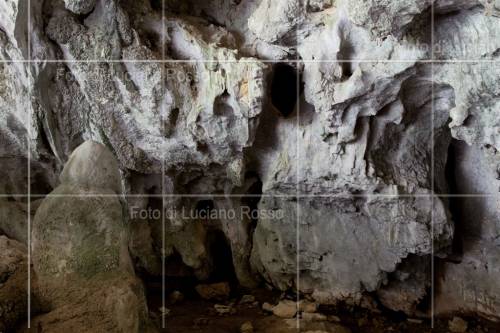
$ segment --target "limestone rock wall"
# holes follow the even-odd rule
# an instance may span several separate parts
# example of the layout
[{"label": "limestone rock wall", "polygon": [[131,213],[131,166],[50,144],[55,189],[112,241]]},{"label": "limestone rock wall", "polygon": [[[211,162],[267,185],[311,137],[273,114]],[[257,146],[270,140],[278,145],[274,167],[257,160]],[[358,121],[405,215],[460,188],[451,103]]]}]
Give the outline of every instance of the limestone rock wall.
[{"label": "limestone rock wall", "polygon": [[[368,293],[386,307],[412,314],[430,294],[431,258],[436,258],[436,306],[440,312],[466,311],[496,318],[500,312],[498,281],[500,166],[500,6],[497,1],[430,0],[372,1],[350,0],[162,1],[130,0],[55,0],[33,1],[0,0],[0,165],[5,176],[0,179],[0,233],[23,242],[27,242],[26,214],[36,215],[41,199],[65,203],[43,197],[78,176],[90,177],[93,182],[68,189],[77,193],[116,194],[124,211],[119,213],[129,236],[129,251],[136,270],[161,275],[161,255],[180,261],[183,270],[167,269],[167,274],[191,274],[204,281],[218,269],[213,247],[214,235],[221,233],[231,252],[236,278],[247,287],[264,282],[277,289],[297,291],[328,304],[340,301],[361,304]],[[102,144],[113,159],[104,170],[78,169],[75,174],[62,173],[65,163],[82,165],[70,154],[88,140]],[[282,212],[280,216],[220,217],[207,221],[184,219],[181,212],[205,208],[212,210],[253,210]],[[131,209],[163,209],[163,215],[143,218],[130,216]],[[83,157],[112,160],[91,150]],[[34,195],[28,205],[27,191]]]}]

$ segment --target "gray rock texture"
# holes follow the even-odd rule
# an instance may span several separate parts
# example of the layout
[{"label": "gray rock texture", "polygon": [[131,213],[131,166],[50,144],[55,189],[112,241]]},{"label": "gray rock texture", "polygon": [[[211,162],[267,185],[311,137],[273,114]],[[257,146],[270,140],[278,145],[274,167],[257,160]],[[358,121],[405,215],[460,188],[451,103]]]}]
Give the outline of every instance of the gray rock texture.
[{"label": "gray rock texture", "polygon": [[121,194],[122,190],[121,177],[116,159],[112,153],[104,146],[96,142],[88,141],[77,148],[70,156],[60,176],[60,180],[61,184],[66,184],[84,188],[100,188],[113,190],[117,194]]},{"label": "gray rock texture", "polygon": [[[63,309],[69,304],[88,318],[96,317],[97,309],[76,300],[101,293],[104,281],[116,282],[116,289],[106,290],[105,300],[122,297],[130,299],[118,313],[134,312],[126,327],[117,328],[117,316],[108,313],[95,322],[97,327],[139,332],[147,326],[146,307],[134,270],[159,277],[163,271],[161,256],[165,254],[167,275],[210,280],[228,266],[240,284],[251,288],[263,282],[280,291],[299,292],[319,303],[334,304],[340,301],[363,306],[368,294],[386,307],[414,316],[430,297],[431,281],[435,281],[436,310],[441,314],[463,311],[499,319],[500,308],[498,291],[500,166],[500,8],[498,1],[432,0],[272,0],[182,0],[56,0],[30,1],[0,0],[0,164],[4,176],[0,180],[0,232],[15,240],[27,242],[27,218],[34,215],[31,247],[41,294],[50,312],[37,319],[42,325],[54,325],[52,318],[67,318],[52,330],[74,329],[80,322]],[[52,286],[48,282],[74,280],[82,292],[70,287]],[[219,213],[209,218],[194,214],[205,210]],[[61,298],[65,287],[74,299],[69,303]],[[429,269],[432,256],[436,262],[434,280]],[[228,262],[221,262],[219,251],[229,252]],[[146,210],[157,214],[133,214]]]},{"label": "gray rock texture", "polygon": [[[75,329],[85,320],[91,322],[85,329],[97,331],[108,330],[112,331],[143,332],[148,326],[148,317],[144,293],[142,286],[135,276],[128,250],[128,232],[123,215],[123,208],[118,197],[109,195],[120,190],[120,180],[117,160],[105,146],[94,142],[86,142],[75,150],[66,164],[60,178],[62,183],[44,199],[37,211],[33,224],[31,247],[33,255],[33,266],[37,276],[38,285],[37,294],[48,313],[36,318],[35,322],[49,330],[56,331]],[[54,323],[52,318],[58,318],[60,322]]]},{"label": "gray rock texture", "polygon": [[91,12],[94,8],[96,4],[97,0],[65,0],[65,5],[67,9],[76,14],[87,14]]},{"label": "gray rock texture", "polygon": [[28,276],[27,250],[26,246],[18,242],[4,236],[0,236],[0,330],[5,331],[9,330],[16,326],[19,321],[25,318],[27,310],[27,287],[26,283]]}]

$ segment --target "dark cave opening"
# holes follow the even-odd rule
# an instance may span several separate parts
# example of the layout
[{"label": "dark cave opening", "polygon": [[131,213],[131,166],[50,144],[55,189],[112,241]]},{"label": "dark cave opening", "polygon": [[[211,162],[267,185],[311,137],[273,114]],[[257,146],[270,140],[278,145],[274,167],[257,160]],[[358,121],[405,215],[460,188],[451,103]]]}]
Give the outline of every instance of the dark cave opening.
[{"label": "dark cave opening", "polygon": [[169,125],[173,127],[175,127],[177,124],[179,116],[180,111],[179,108],[175,108],[171,110],[169,117]]},{"label": "dark cave opening", "polygon": [[297,69],[290,65],[283,63],[279,63],[274,66],[274,74],[271,86],[271,100],[274,107],[281,113],[283,117],[287,117],[294,112],[297,102],[299,94],[297,83],[298,83],[298,76]]},{"label": "dark cave opening", "polygon": [[166,258],[165,267],[165,276],[164,281],[161,275],[151,275],[144,271],[138,271],[137,274],[144,283],[147,300],[149,307],[153,309],[157,309],[162,306],[162,293],[164,288],[166,296],[175,291],[179,291],[188,298],[193,299],[199,297],[195,291],[195,286],[199,283],[194,273],[193,269],[185,265],[180,254],[174,250],[175,252]]},{"label": "dark cave opening", "polygon": [[[454,224],[454,232],[452,246],[452,255],[449,260],[455,260],[463,254],[463,226],[461,222],[460,205],[460,198],[449,196],[447,199],[451,218]],[[457,163],[456,146],[457,142],[453,138],[448,148],[448,154],[445,169],[446,180],[448,185],[448,194],[459,194],[459,191],[456,176],[456,161]]]},{"label": "dark cave opening", "polygon": [[215,205],[213,201],[214,200],[201,200],[196,203],[195,211],[197,216],[209,216],[211,212],[215,209]]},{"label": "dark cave opening", "polygon": [[163,1],[161,0],[150,0],[151,7],[155,10],[158,11],[162,11],[164,6]]},{"label": "dark cave opening", "polygon": [[207,229],[206,241],[206,245],[211,262],[211,271],[206,283],[228,282],[232,285],[236,286],[238,282],[233,261],[232,250],[225,233],[218,228],[218,220],[212,220],[212,214],[217,209],[213,200],[205,199],[197,202],[195,209],[196,216],[199,216]]},{"label": "dark cave opening", "polygon": [[212,262],[212,271],[208,280],[209,283],[228,282],[233,286],[238,286],[238,280],[235,271],[232,255],[232,251],[224,233],[219,230],[210,230],[207,236],[208,247]]}]

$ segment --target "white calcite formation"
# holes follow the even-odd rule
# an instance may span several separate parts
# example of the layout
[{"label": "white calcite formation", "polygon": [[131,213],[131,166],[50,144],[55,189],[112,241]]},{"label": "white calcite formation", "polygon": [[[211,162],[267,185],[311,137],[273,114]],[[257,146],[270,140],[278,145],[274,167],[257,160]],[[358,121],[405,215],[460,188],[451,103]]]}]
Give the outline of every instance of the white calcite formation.
[{"label": "white calcite formation", "polygon": [[[28,213],[35,216],[34,246],[56,250],[72,230],[50,214],[69,214],[71,218],[113,213],[107,228],[121,227],[129,239],[130,255],[136,270],[160,276],[162,253],[167,257],[166,273],[177,276],[193,275],[204,281],[220,269],[220,248],[229,251],[235,276],[242,285],[252,288],[262,281],[278,290],[299,292],[327,305],[342,301],[363,306],[367,293],[388,308],[414,316],[435,289],[437,314],[459,311],[500,319],[499,261],[500,255],[500,1],[428,0],[315,0],[299,1],[177,0],[157,1],[135,0],[56,0],[32,1],[0,0],[0,161],[3,174],[0,187],[0,233],[26,243]],[[113,194],[121,199],[100,199],[97,205],[113,204],[112,209],[91,212],[94,202],[83,200],[72,215],[70,206],[79,201],[54,196],[35,202],[51,192],[76,194]],[[260,215],[219,216],[215,219],[186,219],[183,213],[206,209],[224,211],[259,210]],[[66,258],[50,268],[62,275],[73,273]],[[68,319],[72,315],[56,312],[61,303],[56,294],[51,315]],[[43,235],[43,225],[56,225],[60,235]],[[126,212],[163,209],[164,214],[133,215]],[[29,190],[36,196],[28,207],[24,194]],[[434,255],[438,274],[432,279],[431,260]],[[43,263],[48,253],[40,253],[34,262]],[[136,314],[143,303],[137,295]],[[129,322],[136,330],[140,319]],[[99,288],[92,284],[89,295]],[[109,267],[105,262],[93,268]]]}]

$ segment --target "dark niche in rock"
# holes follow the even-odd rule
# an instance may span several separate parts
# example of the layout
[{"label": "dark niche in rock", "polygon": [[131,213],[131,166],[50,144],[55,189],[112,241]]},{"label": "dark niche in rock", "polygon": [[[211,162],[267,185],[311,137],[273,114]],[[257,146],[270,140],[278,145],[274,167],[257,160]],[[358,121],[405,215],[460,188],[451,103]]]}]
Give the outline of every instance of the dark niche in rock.
[{"label": "dark niche in rock", "polygon": [[211,282],[228,282],[234,285],[238,285],[238,281],[235,272],[235,270],[232,259],[232,253],[231,248],[223,232],[219,230],[210,230],[207,237],[208,246],[212,261],[212,271],[209,280]]},{"label": "dark niche in rock", "polygon": [[280,63],[274,66],[274,74],[271,86],[271,98],[273,106],[285,117],[287,117],[295,111],[298,97],[298,76],[297,69],[288,64]]}]

